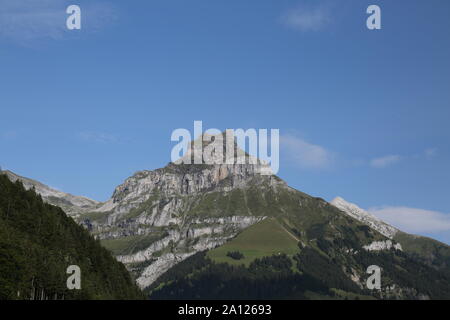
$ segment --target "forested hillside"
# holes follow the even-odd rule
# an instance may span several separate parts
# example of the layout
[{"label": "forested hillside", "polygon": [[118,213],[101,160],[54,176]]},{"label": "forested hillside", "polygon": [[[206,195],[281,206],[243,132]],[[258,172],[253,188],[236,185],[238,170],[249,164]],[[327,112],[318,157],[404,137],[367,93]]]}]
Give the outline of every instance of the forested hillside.
[{"label": "forested hillside", "polygon": [[[216,249],[199,253],[178,264],[164,274],[146,290],[151,299],[450,299],[450,270],[441,258],[436,255],[432,263],[413,252],[393,248],[376,251],[371,251],[363,248],[364,236],[371,239],[373,231],[368,227],[355,222],[344,227],[343,237],[337,237],[326,231],[327,226],[322,225],[309,227],[304,231],[313,233],[314,239],[310,241],[306,239],[298,240],[303,236],[298,230],[292,229],[292,233],[282,225],[282,221],[275,218],[269,218],[248,228],[232,240]],[[381,290],[369,290],[366,283],[369,276],[366,272],[369,266],[379,266],[381,270]],[[299,215],[292,223],[300,221],[306,218]],[[337,226],[337,219],[332,225]]]},{"label": "forested hillside", "polygon": [[[44,203],[41,197],[32,190],[26,190],[20,182],[13,183],[4,175],[0,173],[0,299],[139,299],[143,297],[124,266],[113,258],[109,252],[105,249],[84,229],[67,216],[60,208]],[[81,290],[69,290],[66,285],[67,279],[70,275],[65,272],[70,265],[78,265],[81,270]]]},{"label": "forested hillside", "polygon": [[[450,275],[447,270],[439,272],[433,268],[410,259],[406,254],[394,251],[375,253],[361,251],[353,256],[350,262],[342,263],[343,256],[331,258],[322,252],[307,246],[297,254],[289,257],[285,253],[256,259],[247,266],[243,264],[217,263],[210,259],[205,252],[198,253],[172,268],[146,290],[151,299],[307,299],[450,299]],[[350,279],[343,270],[342,265],[346,265],[350,269],[360,266],[379,265],[383,267],[382,280],[383,290],[369,290]]]}]

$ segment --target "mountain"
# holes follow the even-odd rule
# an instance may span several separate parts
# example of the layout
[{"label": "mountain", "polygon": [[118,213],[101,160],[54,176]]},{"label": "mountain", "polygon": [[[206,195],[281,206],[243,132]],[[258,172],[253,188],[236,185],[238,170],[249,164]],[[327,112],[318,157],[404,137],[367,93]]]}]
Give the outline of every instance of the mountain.
[{"label": "mountain", "polygon": [[393,241],[388,241],[372,244],[371,250],[377,250],[393,247],[400,250],[403,250],[416,258],[421,260],[427,264],[441,269],[450,267],[450,246],[430,238],[406,233],[388,224],[352,203],[348,202],[341,197],[337,197],[330,203],[345,213],[384,235]]},{"label": "mountain", "polygon": [[[127,267],[141,287],[151,299],[257,299],[450,299],[450,279],[449,246],[427,238],[407,234],[391,226],[341,198],[328,202],[289,187],[287,183],[275,175],[267,175],[267,165],[258,160],[250,164],[250,155],[236,151],[230,164],[189,164],[169,163],[166,167],[150,171],[137,172],[114,190],[112,197],[107,202],[84,208],[74,207],[74,219],[88,230]],[[381,290],[369,290],[366,285],[368,266],[377,265],[382,269]],[[244,157],[246,164],[235,164],[238,157]],[[189,151],[186,157],[192,157],[194,153]],[[203,147],[209,146],[209,142],[202,142]]]},{"label": "mountain", "polygon": [[83,212],[91,211],[98,207],[100,203],[94,200],[84,197],[76,196],[56,190],[35,180],[20,176],[8,170],[0,171],[0,173],[5,174],[12,182],[21,181],[23,185],[27,190],[34,189],[36,193],[40,194],[44,201],[50,204],[61,207],[68,215],[76,217]]},{"label": "mountain", "polygon": [[[143,297],[124,266],[115,260],[110,253],[83,228],[77,224],[58,207],[43,202],[42,197],[33,190],[27,190],[20,181],[10,182],[11,174],[0,174],[0,300],[25,299],[39,300],[56,299],[60,300],[81,299],[139,299]],[[67,272],[68,266],[77,265],[81,271],[81,290],[69,290],[66,285],[69,276]]]},{"label": "mountain", "polygon": [[[91,212],[82,214],[79,220],[134,274],[139,285],[153,298],[238,298],[240,293],[248,292],[241,298],[255,298],[262,289],[272,292],[274,287],[285,287],[284,295],[264,297],[281,298],[356,298],[435,298],[450,297],[449,269],[445,262],[448,246],[435,242],[435,252],[428,260],[411,250],[417,242],[407,235],[408,241],[401,239],[405,234],[342,199],[337,199],[331,203],[295,190],[275,175],[263,175],[265,165],[259,161],[254,164],[207,164],[195,165],[170,163],[166,167],[151,171],[139,171],[116,188],[110,200]],[[378,292],[369,291],[365,288],[366,268],[373,264],[382,266],[384,288]],[[253,289],[244,290],[242,283]],[[266,272],[254,271],[266,268]],[[206,290],[203,297],[201,287]]]},{"label": "mountain", "polygon": [[143,288],[150,285],[156,278],[178,262],[200,251],[213,248],[224,243],[235,236],[242,230],[265,218],[265,214],[252,206],[254,202],[258,206],[257,194],[252,193],[244,194],[243,190],[252,185],[266,185],[271,188],[279,188],[285,184],[275,177],[263,177],[255,174],[256,166],[251,165],[247,166],[220,165],[210,166],[181,165],[169,164],[167,167],[153,171],[142,171],[129,178],[114,191],[113,197],[100,208],[89,214],[82,215],[83,222],[102,243],[116,254],[119,260],[125,263],[136,275],[138,284]]}]

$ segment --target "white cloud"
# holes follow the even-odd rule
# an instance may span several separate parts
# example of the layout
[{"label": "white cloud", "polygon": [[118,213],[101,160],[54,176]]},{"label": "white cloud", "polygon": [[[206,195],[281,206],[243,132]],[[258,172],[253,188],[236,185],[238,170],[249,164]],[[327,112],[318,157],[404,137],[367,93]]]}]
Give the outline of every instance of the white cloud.
[{"label": "white cloud", "polygon": [[386,206],[384,207],[377,207],[368,209],[368,211],[383,220],[389,223],[403,231],[411,233],[433,233],[446,231],[450,231],[450,214],[445,214],[440,212],[415,208]]},{"label": "white cloud", "polygon": [[99,132],[90,132],[84,131],[86,132],[80,132],[79,135],[80,138],[85,141],[99,143],[118,143],[119,139],[115,136],[111,134]]},{"label": "white cloud", "polygon": [[308,31],[317,31],[323,28],[331,22],[331,13],[328,7],[322,6],[317,6],[312,8],[308,8],[303,6],[291,10],[285,14],[282,18],[282,22],[287,26],[297,30],[305,32]]},{"label": "white cloud", "polygon": [[401,156],[397,155],[388,155],[386,156],[385,156],[373,159],[370,161],[370,165],[373,167],[378,168],[384,168],[394,164],[400,161],[401,160]]},{"label": "white cloud", "polygon": [[58,39],[62,36],[65,26],[65,15],[64,4],[66,1],[62,0],[50,1],[46,0],[42,1],[20,0],[0,0],[0,36],[6,38],[20,42],[26,42],[38,38],[45,38]]},{"label": "white cloud", "polygon": [[[66,12],[67,7],[73,3],[68,0],[0,0],[0,38],[4,38],[21,44],[26,45],[33,41],[45,39],[58,40],[69,34],[69,32],[66,27],[66,20],[68,16]],[[110,4],[104,2],[96,3],[83,2],[83,0],[79,0],[77,4],[82,5],[82,12],[83,30],[91,31],[103,25],[114,17],[114,11]],[[90,28],[85,28],[86,22]]]},{"label": "white cloud", "polygon": [[280,137],[281,146],[282,150],[286,152],[287,156],[297,165],[303,168],[311,168],[320,169],[329,167],[333,161],[333,154],[321,146],[312,144],[304,140],[293,135],[284,135]]},{"label": "white cloud", "polygon": [[378,168],[384,168],[395,164],[403,160],[422,159],[426,159],[430,160],[434,158],[439,154],[437,148],[426,148],[423,152],[412,155],[401,156],[399,155],[388,155],[381,157],[372,159],[369,163],[371,167]]}]

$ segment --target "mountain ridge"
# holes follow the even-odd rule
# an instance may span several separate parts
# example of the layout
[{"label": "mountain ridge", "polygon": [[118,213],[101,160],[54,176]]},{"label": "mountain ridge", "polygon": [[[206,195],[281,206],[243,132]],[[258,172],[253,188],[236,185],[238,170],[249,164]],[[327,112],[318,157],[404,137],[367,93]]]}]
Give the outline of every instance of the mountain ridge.
[{"label": "mountain ridge", "polygon": [[91,210],[101,204],[101,203],[83,196],[77,196],[54,189],[36,180],[35,180],[21,176],[9,170],[2,170],[0,173],[4,174],[13,182],[20,180],[27,190],[33,189],[42,196],[45,201],[51,204],[62,207],[66,213],[73,216],[77,216],[82,213]]}]

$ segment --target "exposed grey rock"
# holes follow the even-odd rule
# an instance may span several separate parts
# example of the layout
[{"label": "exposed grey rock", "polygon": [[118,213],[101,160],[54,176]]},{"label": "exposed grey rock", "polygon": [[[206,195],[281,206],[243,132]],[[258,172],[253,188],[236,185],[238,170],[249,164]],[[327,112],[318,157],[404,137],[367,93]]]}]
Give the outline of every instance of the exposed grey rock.
[{"label": "exposed grey rock", "polygon": [[81,196],[77,196],[59,191],[35,180],[20,176],[10,171],[0,171],[4,174],[13,182],[20,180],[27,190],[35,188],[36,193],[40,194],[44,201],[51,204],[61,207],[69,215],[75,218],[81,214],[87,212],[92,211],[99,207],[101,203],[97,201]]},{"label": "exposed grey rock", "polygon": [[401,244],[392,242],[391,240],[388,240],[384,241],[375,241],[368,245],[362,247],[366,250],[369,251],[376,251],[389,250],[392,248],[396,250],[404,251],[403,250]]},{"label": "exposed grey rock", "polygon": [[332,206],[333,205],[348,215],[375,230],[392,240],[399,230],[392,226],[388,224],[352,203],[347,202],[342,197],[338,197],[331,201]]}]

